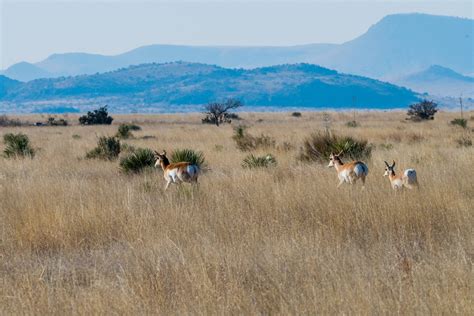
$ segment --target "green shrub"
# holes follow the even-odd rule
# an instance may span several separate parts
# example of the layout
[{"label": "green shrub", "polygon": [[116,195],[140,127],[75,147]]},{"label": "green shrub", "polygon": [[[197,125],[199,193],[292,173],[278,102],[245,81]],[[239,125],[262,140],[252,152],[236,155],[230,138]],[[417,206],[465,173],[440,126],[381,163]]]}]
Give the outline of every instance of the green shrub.
[{"label": "green shrub", "polygon": [[154,166],[156,160],[154,154],[153,150],[146,148],[138,148],[130,151],[124,156],[120,158],[119,166],[122,171],[126,173],[139,173],[143,171],[148,168],[150,168]]},{"label": "green shrub", "polygon": [[368,140],[357,140],[349,136],[339,136],[329,132],[318,132],[312,134],[304,140],[303,146],[300,152],[299,159],[303,161],[308,161],[327,162],[329,155],[333,152],[337,153],[343,151],[345,157],[356,160],[361,159],[367,159],[371,157],[372,146],[368,144]]},{"label": "green shrub", "polygon": [[349,121],[345,124],[347,127],[354,128],[358,127],[360,125],[356,122],[358,121],[353,120],[351,121]]},{"label": "green shrub", "polygon": [[437,109],[437,105],[434,101],[423,100],[422,102],[410,105],[407,113],[408,117],[407,119],[414,121],[431,120],[433,120],[435,113],[439,110]]},{"label": "green shrub", "polygon": [[20,133],[17,134],[9,133],[4,135],[4,142],[5,146],[4,153],[5,157],[10,158],[21,158],[28,157],[33,158],[35,154],[35,150],[31,147],[29,139],[27,135]]},{"label": "green shrub", "polygon": [[291,115],[291,116],[296,117],[298,118],[302,116],[301,112],[293,112]]},{"label": "green shrub", "polygon": [[251,135],[246,132],[247,127],[243,126],[238,126],[234,129],[234,133],[233,138],[236,143],[237,148],[242,151],[247,151],[254,150],[258,148],[275,148],[276,144],[275,140],[269,136],[263,134],[256,137]]},{"label": "green shrub", "polygon": [[205,165],[205,160],[204,156],[202,152],[198,152],[191,149],[177,149],[172,152],[170,158],[171,163],[184,162],[189,162],[189,163],[197,165],[199,167],[201,167]]},{"label": "green shrub", "polygon": [[132,133],[131,132],[129,125],[125,124],[121,124],[118,128],[118,133],[117,131],[116,137],[120,138],[121,139],[127,139],[133,137]]},{"label": "green shrub", "polygon": [[113,160],[117,159],[121,151],[121,145],[119,140],[115,137],[107,137],[103,136],[105,137],[100,137],[98,142],[97,147],[90,151],[86,155],[86,159],[94,159]]},{"label": "green shrub", "polygon": [[465,119],[457,118],[453,120],[450,123],[453,125],[461,126],[463,128],[467,128],[467,120]]},{"label": "green shrub", "polygon": [[130,123],[131,124],[126,124],[132,132],[133,131],[140,131],[142,128],[138,125]]},{"label": "green shrub", "polygon": [[68,122],[66,119],[60,118],[62,119],[57,119],[54,117],[49,117],[46,124],[50,126],[68,126]]},{"label": "green shrub", "polygon": [[242,163],[242,167],[245,168],[251,169],[256,168],[266,168],[274,166],[276,166],[277,162],[274,156],[270,154],[268,154],[264,156],[254,156],[253,154],[246,156]]},{"label": "green shrub", "polygon": [[77,134],[73,134],[72,137],[72,138],[78,140],[76,139],[81,139],[81,136]]},{"label": "green shrub", "polygon": [[97,125],[101,124],[105,125],[109,125],[112,123],[113,119],[112,117],[108,115],[108,113],[107,106],[104,106],[91,112],[90,110],[87,114],[88,115],[81,116],[79,119],[80,124],[83,125]]}]

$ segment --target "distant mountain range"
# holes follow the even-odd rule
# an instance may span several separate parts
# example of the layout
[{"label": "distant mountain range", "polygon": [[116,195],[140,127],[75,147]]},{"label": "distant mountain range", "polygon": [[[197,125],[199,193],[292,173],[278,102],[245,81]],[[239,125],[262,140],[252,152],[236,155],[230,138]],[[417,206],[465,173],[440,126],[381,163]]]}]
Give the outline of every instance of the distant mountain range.
[{"label": "distant mountain range", "polygon": [[474,98],[474,78],[472,77],[462,75],[448,68],[437,65],[433,65],[426,70],[405,76],[393,81],[398,84],[420,92],[436,96],[447,96],[458,97],[462,95],[463,97]]},{"label": "distant mountain range", "polygon": [[[353,107],[383,109],[404,107],[418,99],[416,94],[410,90],[369,78],[339,73],[333,70],[309,64],[284,65],[252,69],[229,69],[211,65],[181,62],[161,64],[143,64],[100,74],[74,76],[76,77],[40,79],[22,83],[4,77],[0,79],[8,83],[0,95],[0,113],[3,107],[17,108],[30,112],[41,112],[44,108],[51,109],[55,106],[83,110],[95,107],[99,104],[109,104],[111,110],[118,112],[166,112],[194,110],[200,110],[205,103],[228,98],[238,98],[251,107],[274,108],[292,107],[327,108],[348,108]],[[355,96],[357,103],[353,104]]]},{"label": "distant mountain range", "polygon": [[139,64],[155,62],[159,63],[181,61],[211,64],[229,68],[253,68],[280,64],[309,63],[316,64],[343,72],[389,80],[424,70],[432,65],[441,65],[463,74],[474,73],[474,53],[473,44],[474,20],[452,17],[421,14],[399,14],[387,16],[373,26],[364,34],[351,41],[341,44],[315,44],[287,47],[240,47],[206,46],[153,45],[141,47],[119,55],[114,56],[80,53],[55,54],[40,62],[33,64],[24,62],[16,64],[5,70],[3,74],[11,78],[24,81],[40,78],[49,78],[99,73]]}]

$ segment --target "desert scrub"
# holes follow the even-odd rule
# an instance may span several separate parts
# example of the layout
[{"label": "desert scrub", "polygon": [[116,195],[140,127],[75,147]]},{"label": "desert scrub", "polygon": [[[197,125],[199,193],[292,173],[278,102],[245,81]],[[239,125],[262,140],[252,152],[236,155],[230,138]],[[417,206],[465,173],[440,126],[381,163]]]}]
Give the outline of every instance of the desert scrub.
[{"label": "desert scrub", "polygon": [[462,136],[462,137],[456,140],[456,141],[460,148],[461,147],[471,147],[473,143],[472,142],[471,138],[467,136]]},{"label": "desert scrub", "polygon": [[242,167],[247,169],[260,168],[266,168],[274,166],[276,166],[277,162],[275,157],[273,155],[269,154],[262,156],[256,156],[252,154],[244,158],[243,162],[242,163]]},{"label": "desert scrub", "polygon": [[252,135],[247,132],[247,126],[237,126],[234,130],[234,134],[232,137],[235,142],[238,149],[242,151],[249,151],[254,150],[260,148],[268,149],[269,148],[275,148],[277,142],[273,138],[267,135],[262,134],[258,137]]},{"label": "desert scrub", "polygon": [[459,126],[465,129],[466,127],[467,129],[467,120],[465,119],[460,118],[456,118],[450,122],[451,124],[452,125]]},{"label": "desert scrub", "polygon": [[104,136],[100,137],[98,142],[97,147],[90,151],[86,155],[86,159],[96,159],[109,160],[113,160],[117,159],[120,153],[121,149],[121,145],[119,140],[115,137],[108,137]]},{"label": "desert scrub", "polygon": [[177,149],[172,152],[170,158],[170,162],[172,163],[183,162],[187,162],[196,165],[201,168],[201,167],[205,166],[205,158],[203,153],[199,151],[195,151],[191,149]]},{"label": "desert scrub", "polygon": [[346,126],[351,128],[355,128],[359,126],[359,123],[357,121],[354,120],[346,122],[345,126],[346,124]]},{"label": "desert scrub", "polygon": [[120,158],[119,164],[121,171],[129,174],[134,173],[139,173],[145,170],[153,167],[156,159],[152,150],[147,148],[134,148],[129,151],[126,155]]},{"label": "desert scrub", "polygon": [[31,146],[28,136],[24,134],[20,133],[17,134],[9,133],[3,136],[5,147],[4,152],[4,156],[8,158],[22,158],[26,157],[33,158],[35,154],[35,150]]},{"label": "desert scrub", "polygon": [[346,157],[353,159],[366,159],[370,158],[372,150],[372,145],[368,144],[368,140],[359,140],[349,136],[340,136],[328,131],[329,132],[315,132],[305,139],[299,155],[299,160],[303,161],[307,161],[327,162],[328,158],[331,153],[337,153],[342,151]]},{"label": "desert scrub", "polygon": [[137,125],[133,124],[120,124],[117,132],[116,137],[123,139],[134,138],[134,136],[132,133],[132,131],[137,131],[141,130],[141,127]]}]

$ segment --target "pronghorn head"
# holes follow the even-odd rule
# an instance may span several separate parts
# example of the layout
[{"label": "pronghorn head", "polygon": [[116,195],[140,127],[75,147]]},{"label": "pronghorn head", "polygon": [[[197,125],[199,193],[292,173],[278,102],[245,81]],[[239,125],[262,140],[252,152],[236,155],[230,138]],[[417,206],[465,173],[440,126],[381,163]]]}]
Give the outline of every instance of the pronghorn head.
[{"label": "pronghorn head", "polygon": [[155,155],[156,162],[155,163],[155,167],[158,167],[162,165],[163,162],[166,165],[170,164],[169,163],[169,161],[167,157],[166,156],[166,152],[164,149],[163,152],[161,154],[156,151],[154,151]]},{"label": "pronghorn head", "polygon": [[395,168],[395,161],[393,161],[392,165],[390,165],[385,161],[384,161],[386,166],[385,169],[385,171],[384,176],[388,176],[396,174],[395,173],[394,166]]},{"label": "pronghorn head", "polygon": [[329,161],[328,168],[336,166],[335,165],[336,160],[338,163],[342,164],[342,162],[340,158],[341,157],[343,156],[343,151],[342,151],[337,154],[331,153],[329,157]]}]

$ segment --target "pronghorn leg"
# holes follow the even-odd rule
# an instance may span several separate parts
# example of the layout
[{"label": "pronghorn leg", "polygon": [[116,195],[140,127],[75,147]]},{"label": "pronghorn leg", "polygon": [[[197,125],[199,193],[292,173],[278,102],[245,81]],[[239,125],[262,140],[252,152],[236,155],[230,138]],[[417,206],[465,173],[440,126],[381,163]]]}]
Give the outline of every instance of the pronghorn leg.
[{"label": "pronghorn leg", "polygon": [[343,178],[342,180],[340,180],[337,186],[338,189],[344,182]]},{"label": "pronghorn leg", "polygon": [[167,182],[165,186],[165,190],[167,190],[171,182],[171,180],[167,180]]},{"label": "pronghorn leg", "polygon": [[365,182],[366,178],[367,177],[363,176],[361,178],[362,183],[362,187],[365,188]]}]

